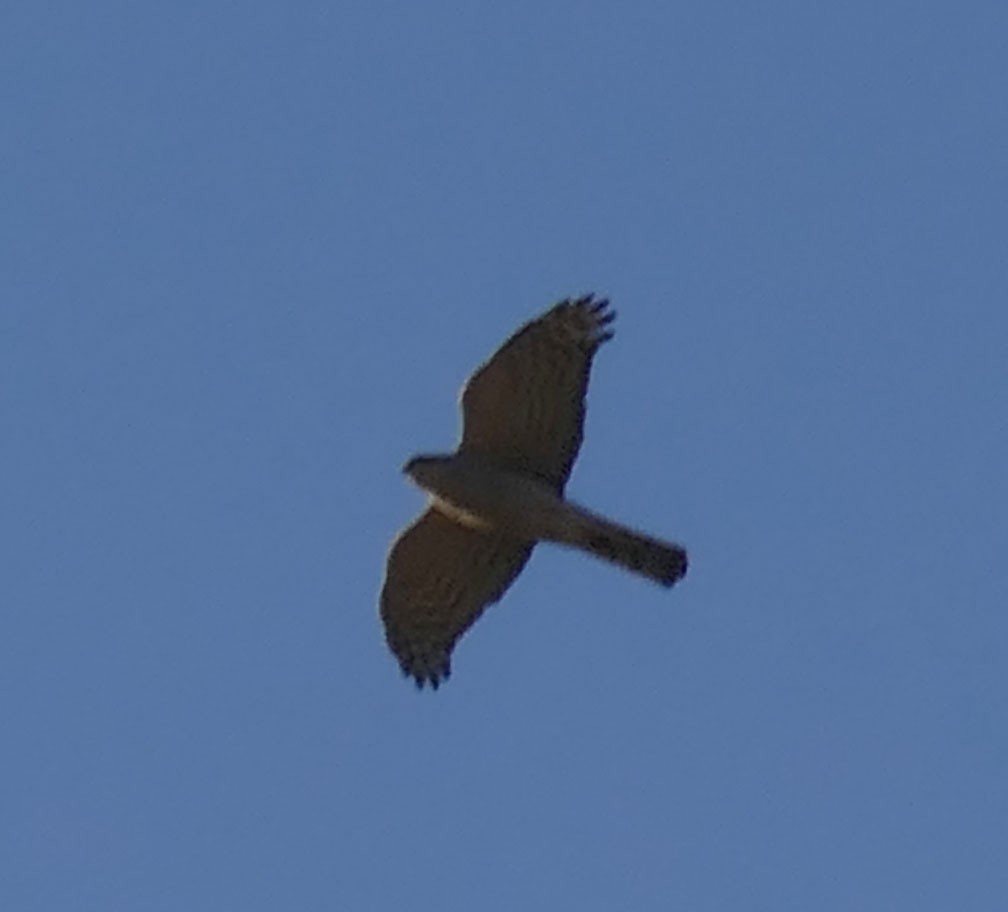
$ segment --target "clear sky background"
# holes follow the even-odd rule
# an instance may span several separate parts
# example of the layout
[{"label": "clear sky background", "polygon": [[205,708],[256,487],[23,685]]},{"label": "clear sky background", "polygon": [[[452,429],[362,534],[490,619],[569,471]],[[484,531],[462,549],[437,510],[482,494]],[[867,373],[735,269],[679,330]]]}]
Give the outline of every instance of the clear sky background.
[{"label": "clear sky background", "polygon": [[[438,3],[36,2],[3,3],[0,290],[0,909],[13,910],[893,910],[1008,908],[1008,584],[1008,11],[1003,3]],[[593,290],[613,298],[618,334],[595,361],[584,449],[568,490],[575,499],[689,546],[691,572],[671,593],[572,552],[543,546],[504,600],[458,646],[448,686],[418,694],[386,650],[375,606],[387,547],[423,502],[398,471],[409,454],[454,446],[460,384],[515,328],[563,296]]]}]

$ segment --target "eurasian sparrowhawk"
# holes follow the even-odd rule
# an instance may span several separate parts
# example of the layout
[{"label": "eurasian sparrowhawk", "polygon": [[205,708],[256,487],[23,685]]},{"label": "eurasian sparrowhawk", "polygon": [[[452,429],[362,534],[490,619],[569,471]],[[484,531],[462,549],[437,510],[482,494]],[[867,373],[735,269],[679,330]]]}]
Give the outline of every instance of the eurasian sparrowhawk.
[{"label": "eurasian sparrowhawk", "polygon": [[563,491],[582,441],[586,392],[592,360],[600,345],[612,338],[613,313],[606,300],[588,296],[561,302],[517,331],[468,381],[461,396],[464,429],[457,449],[453,454],[416,456],[407,462],[403,471],[431,496],[427,510],[398,536],[390,552],[379,604],[388,642],[405,674],[413,677],[419,688],[428,682],[435,688],[450,675],[450,656],[455,643],[489,605],[499,600],[522,569],[540,540],[575,547],[670,587],[687,572],[685,549],[626,528],[565,499]]}]

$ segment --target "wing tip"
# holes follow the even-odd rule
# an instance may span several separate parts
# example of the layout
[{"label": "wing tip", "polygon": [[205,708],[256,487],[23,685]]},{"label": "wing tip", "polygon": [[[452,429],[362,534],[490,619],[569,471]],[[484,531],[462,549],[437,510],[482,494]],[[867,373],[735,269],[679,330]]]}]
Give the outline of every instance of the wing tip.
[{"label": "wing tip", "polygon": [[586,318],[588,323],[588,335],[587,342],[593,350],[614,337],[615,332],[611,325],[616,319],[617,311],[611,307],[608,297],[598,296],[592,291],[579,296],[564,299],[557,304],[554,310],[561,311],[572,309],[576,310]]},{"label": "wing tip", "polygon": [[434,692],[444,683],[448,681],[451,675],[450,660],[446,657],[439,663],[429,662],[418,656],[409,656],[398,659],[402,676],[412,680],[417,690],[422,691],[428,684]]}]

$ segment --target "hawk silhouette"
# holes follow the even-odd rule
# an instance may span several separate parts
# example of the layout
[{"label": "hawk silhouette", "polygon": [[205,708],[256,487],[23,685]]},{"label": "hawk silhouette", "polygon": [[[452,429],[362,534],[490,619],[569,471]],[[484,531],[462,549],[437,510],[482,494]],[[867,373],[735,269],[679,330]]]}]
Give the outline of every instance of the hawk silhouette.
[{"label": "hawk silhouette", "polygon": [[564,489],[582,442],[586,393],[592,361],[599,347],[614,336],[611,326],[615,316],[607,300],[590,296],[564,300],[518,330],[466,383],[461,398],[463,425],[461,440],[454,454],[414,456],[403,471],[430,496],[428,508],[398,536],[390,551],[379,603],[387,640],[405,675],[435,688],[451,674],[450,656],[456,642],[489,605],[500,599],[527,562],[537,542],[550,541],[577,548],[669,587],[685,575],[688,556],[683,548],[627,528],[565,499]]}]

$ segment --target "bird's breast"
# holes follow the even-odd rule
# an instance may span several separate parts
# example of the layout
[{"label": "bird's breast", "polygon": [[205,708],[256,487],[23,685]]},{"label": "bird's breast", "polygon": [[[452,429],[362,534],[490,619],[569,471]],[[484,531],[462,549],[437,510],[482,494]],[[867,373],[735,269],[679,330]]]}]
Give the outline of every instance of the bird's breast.
[{"label": "bird's breast", "polygon": [[460,525],[482,532],[488,531],[494,527],[492,522],[484,516],[462,507],[443,497],[436,494],[431,494],[431,503],[437,510]]}]

